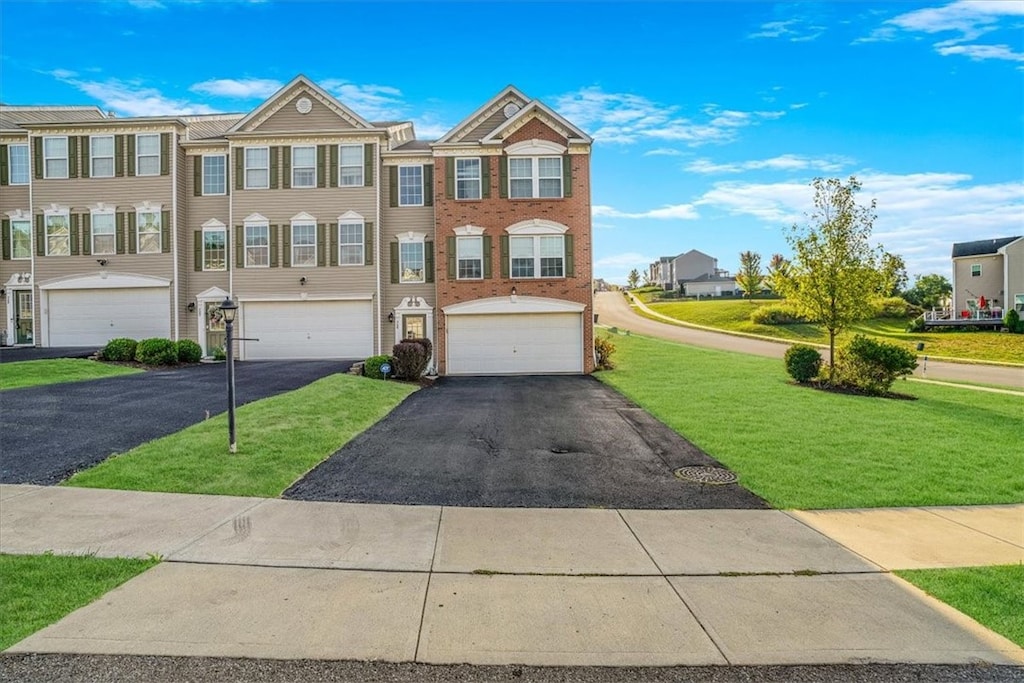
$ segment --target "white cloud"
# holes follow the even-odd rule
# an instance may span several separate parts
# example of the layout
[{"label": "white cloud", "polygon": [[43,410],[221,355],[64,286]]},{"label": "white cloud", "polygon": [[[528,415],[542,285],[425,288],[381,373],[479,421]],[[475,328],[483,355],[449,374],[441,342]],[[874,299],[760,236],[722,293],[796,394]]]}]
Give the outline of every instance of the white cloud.
[{"label": "white cloud", "polygon": [[193,103],[186,100],[166,97],[157,89],[143,85],[139,82],[110,79],[103,81],[90,81],[78,79],[67,75],[74,72],[58,69],[50,72],[56,78],[77,88],[99,102],[103,109],[110,110],[124,116],[166,116],[217,113],[216,109],[204,104]]},{"label": "white cloud", "polygon": [[973,60],[978,61],[988,59],[994,59],[1019,62],[1024,62],[1024,53],[1014,52],[1009,45],[982,45],[978,44],[968,45],[955,45],[937,45],[936,49],[941,55],[945,56],[958,54],[966,56]]},{"label": "white cloud", "polygon": [[657,259],[634,252],[628,252],[600,258],[594,261],[594,267],[608,269],[612,268],[625,269],[636,268],[643,270],[652,262]]},{"label": "white cloud", "polygon": [[687,166],[686,171],[709,174],[720,173],[737,173],[753,170],[770,170],[789,171],[809,169],[826,172],[834,172],[839,171],[850,164],[851,160],[841,157],[835,157],[815,159],[793,154],[786,154],[767,159],[717,164],[706,158],[696,159]]},{"label": "white cloud", "polygon": [[793,42],[802,42],[813,41],[823,34],[826,27],[812,23],[800,18],[792,18],[787,20],[773,21],[763,23],[757,32],[750,34],[748,38],[777,39],[784,39]]},{"label": "white cloud", "polygon": [[658,148],[647,151],[642,156],[680,156],[684,154],[684,152],[680,150],[669,148]]},{"label": "white cloud", "polygon": [[592,205],[592,217],[599,217],[635,219],[689,220],[698,219],[699,215],[692,204],[678,204],[676,205],[667,205],[663,207],[642,212],[625,212],[606,205]]},{"label": "white cloud", "polygon": [[323,79],[319,84],[343,103],[361,116],[369,120],[401,119],[405,114],[407,108],[401,97],[402,93],[399,89],[389,86],[371,84],[361,85],[342,79]]},{"label": "white cloud", "polygon": [[279,80],[251,78],[249,79],[214,79],[197,83],[190,87],[191,91],[203,94],[215,96],[245,99],[266,99],[279,90],[284,85]]}]

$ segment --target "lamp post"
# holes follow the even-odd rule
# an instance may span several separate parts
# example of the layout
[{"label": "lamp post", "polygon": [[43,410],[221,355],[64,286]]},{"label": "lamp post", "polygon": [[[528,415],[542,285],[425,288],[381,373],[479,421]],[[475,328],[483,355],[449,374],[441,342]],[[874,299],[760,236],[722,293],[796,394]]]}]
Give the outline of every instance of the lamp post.
[{"label": "lamp post", "polygon": [[230,297],[226,297],[220,307],[225,322],[226,340],[225,348],[226,354],[227,376],[228,408],[229,442],[229,453],[236,453],[235,402],[234,360],[233,343],[233,326],[239,306]]}]

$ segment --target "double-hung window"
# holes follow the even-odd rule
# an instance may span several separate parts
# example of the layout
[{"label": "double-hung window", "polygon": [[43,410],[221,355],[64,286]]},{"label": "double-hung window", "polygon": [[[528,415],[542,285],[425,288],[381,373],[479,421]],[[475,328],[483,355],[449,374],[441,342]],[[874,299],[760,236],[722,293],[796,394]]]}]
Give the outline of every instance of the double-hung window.
[{"label": "double-hung window", "polygon": [[481,279],[483,275],[483,236],[465,236],[456,238],[457,254],[457,278],[461,280],[466,279]]},{"label": "double-hung window", "polygon": [[340,167],[339,174],[339,185],[343,187],[363,186],[364,182],[363,174],[364,166],[364,153],[362,144],[344,145],[339,145],[339,163]]},{"label": "double-hung window", "polygon": [[360,221],[339,222],[339,257],[338,264],[343,265],[364,265],[364,223]]},{"label": "double-hung window", "polygon": [[30,259],[31,255],[32,233],[31,222],[27,220],[12,219],[10,223],[10,229],[11,253],[12,259]]},{"label": "double-hung window", "polygon": [[559,198],[563,197],[562,180],[562,157],[510,157],[508,161],[509,167],[509,198]]},{"label": "double-hung window", "polygon": [[564,277],[565,272],[564,239],[563,235],[537,235],[533,236],[512,236],[510,240],[511,278],[541,278]]},{"label": "double-hung window", "polygon": [[8,147],[9,177],[9,185],[25,185],[29,183],[29,149],[27,144],[13,144]]},{"label": "double-hung window", "polygon": [[96,255],[110,255],[116,252],[116,232],[115,215],[113,210],[94,210],[91,214],[91,254]]},{"label": "double-hung window", "polygon": [[982,274],[982,268],[981,264],[972,264],[971,267],[971,277],[980,277]]},{"label": "double-hung window", "polygon": [[226,155],[204,155],[202,158],[202,195],[226,195]]},{"label": "double-hung window", "polygon": [[294,221],[291,227],[291,265],[298,267],[311,267],[317,265],[317,227],[314,222]]},{"label": "double-hung window", "polygon": [[136,134],[136,176],[144,176],[159,175],[161,163],[160,154],[160,134]]},{"label": "double-hung window", "polygon": [[70,237],[69,214],[65,212],[54,212],[45,214],[46,256],[70,256]]},{"label": "double-hung window", "polygon": [[115,176],[115,166],[114,155],[115,151],[114,136],[107,135],[105,136],[91,136],[89,142],[90,176],[94,178],[109,178]]},{"label": "double-hung window", "polygon": [[481,162],[479,158],[455,159],[456,189],[456,199],[481,199]]},{"label": "double-hung window", "polygon": [[68,138],[61,136],[45,136],[43,140],[43,153],[44,179],[57,179],[68,178]]},{"label": "double-hung window", "polygon": [[244,151],[245,171],[245,189],[269,189],[269,147],[246,147]]},{"label": "double-hung window", "polygon": [[227,267],[227,236],[225,227],[207,227],[202,230],[203,248],[203,256],[202,267],[204,271],[224,271]]},{"label": "double-hung window", "polygon": [[292,148],[292,177],[291,182],[293,188],[311,188],[316,187],[316,146],[297,146]]},{"label": "double-hung window", "polygon": [[245,267],[270,267],[270,250],[269,225],[265,223],[244,224],[245,258]]},{"label": "double-hung window", "polygon": [[417,241],[399,243],[399,283],[425,283],[425,243],[422,239]]},{"label": "double-hung window", "polygon": [[140,209],[137,213],[137,253],[142,254],[161,253],[161,214],[159,210],[146,210]]},{"label": "double-hung window", "polygon": [[399,190],[399,206],[423,206],[424,202],[423,181],[423,168],[420,164],[413,166],[398,166]]}]

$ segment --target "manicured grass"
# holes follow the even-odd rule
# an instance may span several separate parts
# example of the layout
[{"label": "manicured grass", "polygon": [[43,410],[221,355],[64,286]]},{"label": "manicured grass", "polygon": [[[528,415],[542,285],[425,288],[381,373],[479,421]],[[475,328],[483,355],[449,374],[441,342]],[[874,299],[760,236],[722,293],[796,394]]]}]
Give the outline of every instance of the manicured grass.
[{"label": "manicured grass", "polygon": [[92,601],[156,564],[158,560],[114,559],[102,559],[88,556],[22,555],[0,554],[0,621],[0,651],[8,647]]},{"label": "manicured grass", "polygon": [[86,359],[51,359],[5,363],[0,366],[0,390],[103,378],[137,373],[143,371],[133,368],[102,363]]},{"label": "manicured grass", "polygon": [[355,436],[379,420],[416,389],[412,385],[345,375],[332,375],[295,391],[258,401],[239,408],[236,415],[238,453],[228,454],[227,414],[222,414],[172,435],[150,442],[71,477],[64,485],[98,488],[271,497],[279,496],[288,486]]},{"label": "manicured grass", "polygon": [[[914,350],[918,342],[924,342],[926,355],[973,360],[1021,363],[1024,358],[1024,336],[992,331],[962,332],[932,332],[910,333],[905,331],[906,321],[889,319],[873,319],[859,323],[840,335],[840,342],[858,332]],[[663,315],[685,322],[730,331],[761,335],[773,338],[807,343],[828,344],[827,332],[819,326],[808,324],[780,325],[776,326],[755,324],[750,319],[750,314],[759,307],[777,302],[776,300],[717,300],[665,302],[648,304],[651,309]]]},{"label": "manicured grass", "polygon": [[1004,636],[1024,648],[1024,564],[982,567],[896,571],[896,574],[930,594],[971,617],[986,627]]},{"label": "manicured grass", "polygon": [[836,394],[791,385],[780,360],[699,348],[637,336],[611,335],[618,350],[613,358],[617,369],[595,375],[617,389],[715,458],[738,473],[742,484],[779,508],[799,509],[1003,503],[1024,503],[1024,446],[1019,438],[1024,399],[1017,396],[913,382],[898,382],[893,390],[919,397],[916,402]]}]

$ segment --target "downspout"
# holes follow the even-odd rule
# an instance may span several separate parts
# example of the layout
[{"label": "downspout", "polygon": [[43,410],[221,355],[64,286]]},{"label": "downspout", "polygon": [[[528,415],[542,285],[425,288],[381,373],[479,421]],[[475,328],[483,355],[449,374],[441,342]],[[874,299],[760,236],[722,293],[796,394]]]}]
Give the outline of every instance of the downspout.
[{"label": "downspout", "polygon": [[377,333],[376,354],[381,355],[383,346],[382,296],[381,261],[382,248],[381,241],[382,228],[381,223],[381,196],[383,184],[382,173],[383,168],[380,139],[375,143],[376,163],[377,174],[376,179],[376,203],[375,242],[374,247],[377,253],[375,258],[376,280],[376,321]]},{"label": "downspout", "polygon": [[[31,289],[33,309],[33,346],[42,346],[42,340],[40,335],[42,310],[41,293],[36,294],[37,288],[35,274],[36,246],[38,238],[35,234],[36,225],[33,204],[34,164],[45,162],[32,158],[34,147],[31,134],[27,138],[29,154],[31,161],[29,165],[29,198],[28,215],[31,239],[30,244],[30,255]],[[9,317],[8,336],[8,344],[12,345],[12,336],[16,342],[16,331],[14,327],[14,319],[15,315],[13,307],[17,305],[16,300],[12,305],[10,297],[8,297],[8,304],[12,311]],[[39,315],[34,314],[37,308],[39,311]]]},{"label": "downspout", "polygon": [[177,162],[179,149],[177,129],[172,134],[173,145],[171,150],[172,158],[171,174],[172,182],[172,224],[171,229],[172,251],[172,275],[174,284],[173,299],[173,315],[174,327],[173,334],[175,342],[180,339],[180,290],[178,252],[178,195],[179,191],[178,182],[178,166]]},{"label": "downspout", "polygon": [[[228,281],[228,290],[229,298],[234,298],[233,282],[236,265],[235,256],[232,252],[237,239],[235,222],[233,218],[233,209],[234,197],[237,190],[233,191],[231,185],[237,186],[239,180],[233,177],[233,173],[237,171],[233,164],[234,149],[229,141],[225,164],[226,169],[230,169],[226,186],[226,191],[229,197],[228,218],[228,227],[226,233],[229,237],[226,241],[226,250]],[[235,262],[235,266],[230,265]]]}]

